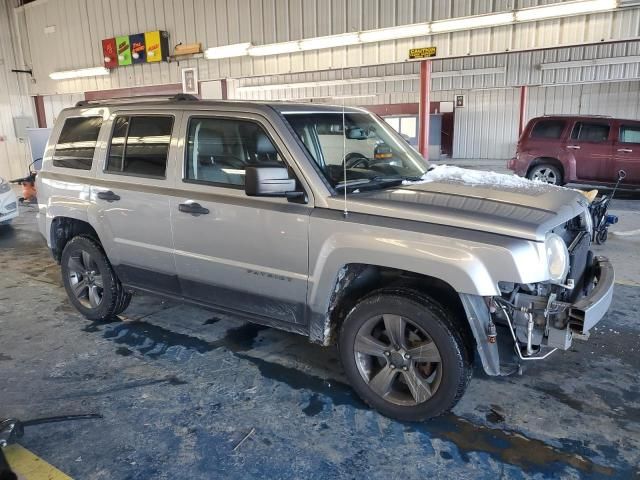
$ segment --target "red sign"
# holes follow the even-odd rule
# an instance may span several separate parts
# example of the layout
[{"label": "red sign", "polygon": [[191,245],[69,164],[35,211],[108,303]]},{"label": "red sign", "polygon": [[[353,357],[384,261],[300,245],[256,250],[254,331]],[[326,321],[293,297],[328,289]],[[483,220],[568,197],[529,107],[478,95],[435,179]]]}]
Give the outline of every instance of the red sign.
[{"label": "red sign", "polygon": [[105,67],[110,69],[118,67],[118,57],[116,49],[116,42],[115,38],[111,38],[102,40],[103,58]]}]

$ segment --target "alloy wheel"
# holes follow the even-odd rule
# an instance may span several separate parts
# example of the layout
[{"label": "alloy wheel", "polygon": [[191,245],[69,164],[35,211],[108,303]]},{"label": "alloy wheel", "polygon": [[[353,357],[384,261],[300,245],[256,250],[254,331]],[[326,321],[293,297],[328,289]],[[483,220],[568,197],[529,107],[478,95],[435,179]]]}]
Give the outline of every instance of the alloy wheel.
[{"label": "alloy wheel", "polygon": [[355,339],[354,352],[357,367],[363,379],[374,392],[386,400],[397,405],[414,406],[429,400],[436,392],[442,380],[442,363],[439,350],[429,335],[419,326],[407,318],[393,314],[385,314],[371,318],[365,322],[359,330]]},{"label": "alloy wheel", "polygon": [[82,250],[78,254],[70,256],[67,264],[68,268],[69,282],[73,294],[80,303],[87,308],[97,308],[102,302],[104,291],[102,275],[100,272],[96,263],[88,252]]},{"label": "alloy wheel", "polygon": [[532,180],[537,180],[546,183],[555,185],[558,183],[558,179],[557,175],[555,171],[547,167],[542,167],[535,170],[532,175]]}]

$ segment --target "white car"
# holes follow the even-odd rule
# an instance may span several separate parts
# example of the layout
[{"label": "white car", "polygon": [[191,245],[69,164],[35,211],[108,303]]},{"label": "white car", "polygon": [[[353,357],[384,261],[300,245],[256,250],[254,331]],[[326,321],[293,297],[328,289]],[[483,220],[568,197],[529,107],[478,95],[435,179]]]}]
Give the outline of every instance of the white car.
[{"label": "white car", "polygon": [[5,225],[10,223],[12,219],[18,216],[18,201],[15,193],[8,182],[4,179],[0,177],[0,226]]}]

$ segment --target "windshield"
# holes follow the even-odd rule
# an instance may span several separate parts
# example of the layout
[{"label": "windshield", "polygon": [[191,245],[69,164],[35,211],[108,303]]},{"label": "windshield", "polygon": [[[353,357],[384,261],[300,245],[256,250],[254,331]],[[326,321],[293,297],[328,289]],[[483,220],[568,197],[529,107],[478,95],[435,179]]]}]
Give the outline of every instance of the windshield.
[{"label": "windshield", "polygon": [[332,186],[337,189],[346,188],[352,191],[361,188],[380,188],[400,183],[406,179],[413,180],[418,179],[428,170],[428,163],[389,126],[372,114],[361,112],[344,112],[337,110],[329,112],[290,112],[283,114]]}]

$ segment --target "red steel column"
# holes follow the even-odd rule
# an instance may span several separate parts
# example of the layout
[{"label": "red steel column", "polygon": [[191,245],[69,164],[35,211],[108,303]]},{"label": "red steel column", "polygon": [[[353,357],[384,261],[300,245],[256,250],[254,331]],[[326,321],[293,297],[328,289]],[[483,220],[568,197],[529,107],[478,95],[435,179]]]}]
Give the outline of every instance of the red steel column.
[{"label": "red steel column", "polygon": [[44,104],[43,97],[39,95],[33,97],[35,106],[38,128],[47,128],[46,121],[46,113]]},{"label": "red steel column", "polygon": [[430,103],[430,84],[431,64],[431,60],[422,60],[420,66],[420,83],[419,90],[420,98],[419,102],[418,133],[418,147],[419,151],[424,158],[428,159],[429,139],[429,125]]},{"label": "red steel column", "polygon": [[524,129],[525,124],[526,112],[526,104],[527,90],[527,86],[520,86],[520,95],[519,118],[519,136],[521,135]]}]

